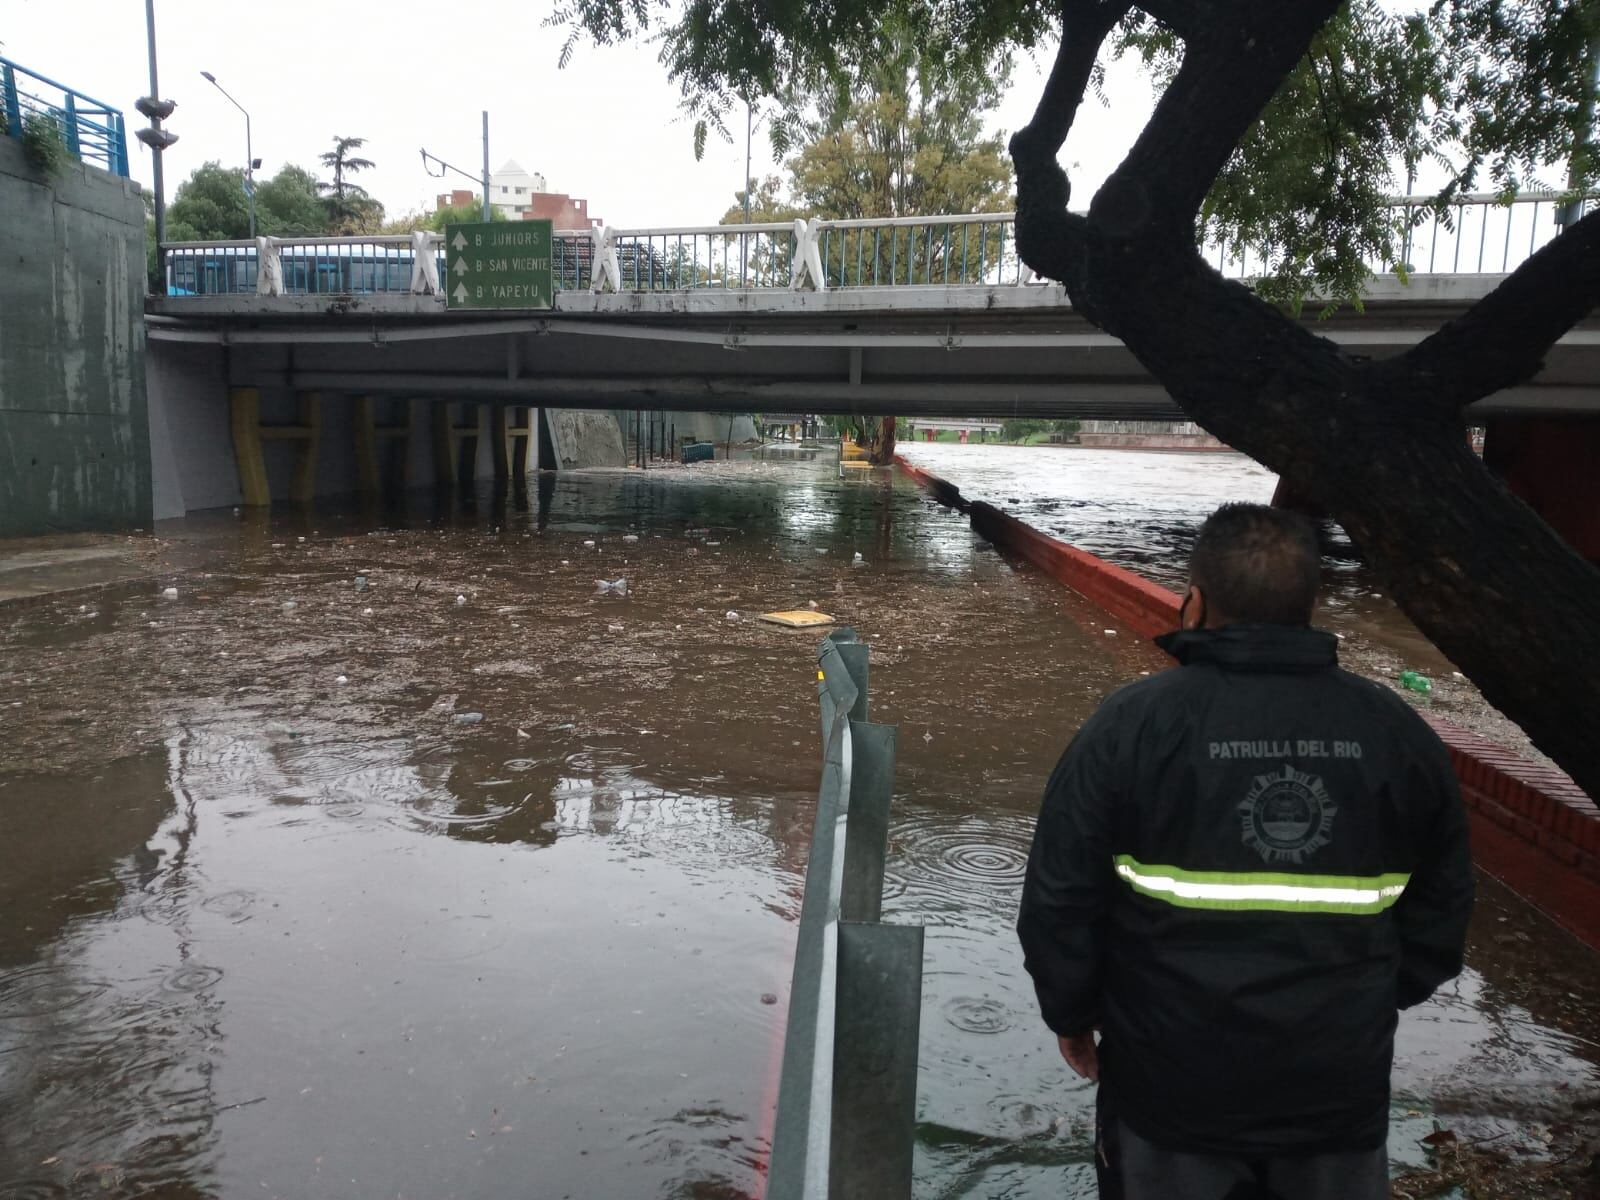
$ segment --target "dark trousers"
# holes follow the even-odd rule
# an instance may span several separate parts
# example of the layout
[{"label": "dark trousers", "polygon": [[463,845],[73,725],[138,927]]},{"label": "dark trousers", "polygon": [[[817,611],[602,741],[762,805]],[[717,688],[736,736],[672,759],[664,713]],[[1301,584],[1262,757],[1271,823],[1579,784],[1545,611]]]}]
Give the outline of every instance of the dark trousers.
[{"label": "dark trousers", "polygon": [[1103,1102],[1097,1107],[1095,1161],[1101,1200],[1386,1200],[1389,1196],[1386,1146],[1364,1151],[1253,1158],[1200,1154],[1166,1149],[1143,1138],[1109,1112]]}]

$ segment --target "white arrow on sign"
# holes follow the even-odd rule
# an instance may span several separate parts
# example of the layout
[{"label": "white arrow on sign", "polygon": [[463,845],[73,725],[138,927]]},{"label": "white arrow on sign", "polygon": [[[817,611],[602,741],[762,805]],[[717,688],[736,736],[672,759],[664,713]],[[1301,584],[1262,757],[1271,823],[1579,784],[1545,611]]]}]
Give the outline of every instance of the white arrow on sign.
[{"label": "white arrow on sign", "polygon": [[458,283],[453,295],[457,303],[464,303],[468,297],[468,293],[463,284]]},{"label": "white arrow on sign", "polygon": [[452,269],[458,276],[468,273],[468,268],[463,258],[456,261]]},{"label": "white arrow on sign", "polygon": [[466,247],[467,241],[462,233],[458,231],[451,243],[454,249],[461,251]]}]

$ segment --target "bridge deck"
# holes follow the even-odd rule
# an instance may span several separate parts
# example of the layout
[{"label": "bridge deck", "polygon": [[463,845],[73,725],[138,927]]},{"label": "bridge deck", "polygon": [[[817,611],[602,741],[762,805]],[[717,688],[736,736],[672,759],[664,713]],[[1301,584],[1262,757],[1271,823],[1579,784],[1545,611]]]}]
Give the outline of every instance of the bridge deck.
[{"label": "bridge deck", "polygon": [[[1175,418],[1182,414],[1119,341],[1079,317],[1057,285],[939,287],[558,294],[552,312],[447,313],[439,297],[396,294],[353,297],[230,295],[152,298],[147,309],[152,344],[195,342],[230,346],[230,383],[358,394],[490,399],[562,407],[715,411],[916,412],[931,416]],[[1324,321],[1305,315],[1307,327],[1356,353],[1381,357],[1414,345],[1491,290],[1499,275],[1434,275],[1376,279],[1363,312],[1344,311]],[[1600,412],[1600,323],[1592,319],[1560,339],[1537,380],[1482,401],[1473,412]]]}]

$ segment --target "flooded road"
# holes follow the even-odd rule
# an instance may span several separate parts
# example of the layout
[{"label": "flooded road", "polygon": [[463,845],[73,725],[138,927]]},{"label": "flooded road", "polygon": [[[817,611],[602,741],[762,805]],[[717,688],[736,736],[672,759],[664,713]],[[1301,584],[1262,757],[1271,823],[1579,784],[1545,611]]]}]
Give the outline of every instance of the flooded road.
[{"label": "flooded road", "polygon": [[[413,500],[408,511],[198,517],[159,529],[167,574],[0,612],[0,1197],[740,1197],[760,1194],[795,929],[819,769],[813,634],[755,623],[754,613],[815,602],[872,642],[874,717],[901,726],[885,918],[928,925],[919,1098],[919,1197],[1091,1196],[1088,1087],[1068,1077],[1036,1015],[1011,928],[1036,802],[1059,750],[1104,693],[1165,661],[1070,592],[1000,558],[952,514],[888,471],[839,481],[826,460],[545,477],[530,497]],[[1489,886],[1466,977],[1402,1022],[1392,1150],[1409,1162],[1434,1122],[1528,1146],[1600,1090],[1599,963]],[[596,581],[621,578],[630,594],[597,596]]]},{"label": "flooded road", "polygon": [[[987,501],[1043,531],[1181,593],[1187,583],[1187,560],[1199,525],[1220,504],[1231,501],[1270,503],[1278,476],[1236,451],[1177,452],[1050,446],[1015,446],[906,442],[899,449],[910,460],[954,484],[970,499]],[[1542,757],[1519,728],[1496,712],[1394,603],[1338,524],[1324,522],[1317,528],[1323,554],[1323,582],[1316,623],[1341,635],[1344,665],[1394,685],[1403,670],[1419,670],[1430,678],[1433,690],[1423,702],[1404,692],[1407,699],[1532,758]]]}]

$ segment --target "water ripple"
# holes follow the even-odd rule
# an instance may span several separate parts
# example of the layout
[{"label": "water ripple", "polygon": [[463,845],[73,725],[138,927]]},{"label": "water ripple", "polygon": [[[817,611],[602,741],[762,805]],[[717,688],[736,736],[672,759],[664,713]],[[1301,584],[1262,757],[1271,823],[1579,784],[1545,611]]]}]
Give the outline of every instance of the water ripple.
[{"label": "water ripple", "polygon": [[0,1020],[45,1016],[75,1007],[104,993],[110,986],[104,983],[70,979],[59,969],[49,966],[37,966],[0,976]]},{"label": "water ripple", "polygon": [[223,976],[223,971],[215,967],[198,964],[190,964],[174,972],[165,978],[162,983],[163,989],[171,992],[186,993],[198,992],[219,982]]},{"label": "water ripple", "polygon": [[891,823],[889,860],[886,869],[885,894],[915,908],[931,901],[943,909],[975,905],[989,912],[1014,905],[1019,898],[1032,836],[1032,820],[1017,814],[945,816],[913,814]]},{"label": "water ripple", "polygon": [[1011,1028],[1014,1023],[1013,1015],[1005,1003],[994,998],[954,997],[944,1005],[944,1015],[949,1024],[962,1031],[978,1034],[996,1034]]}]

